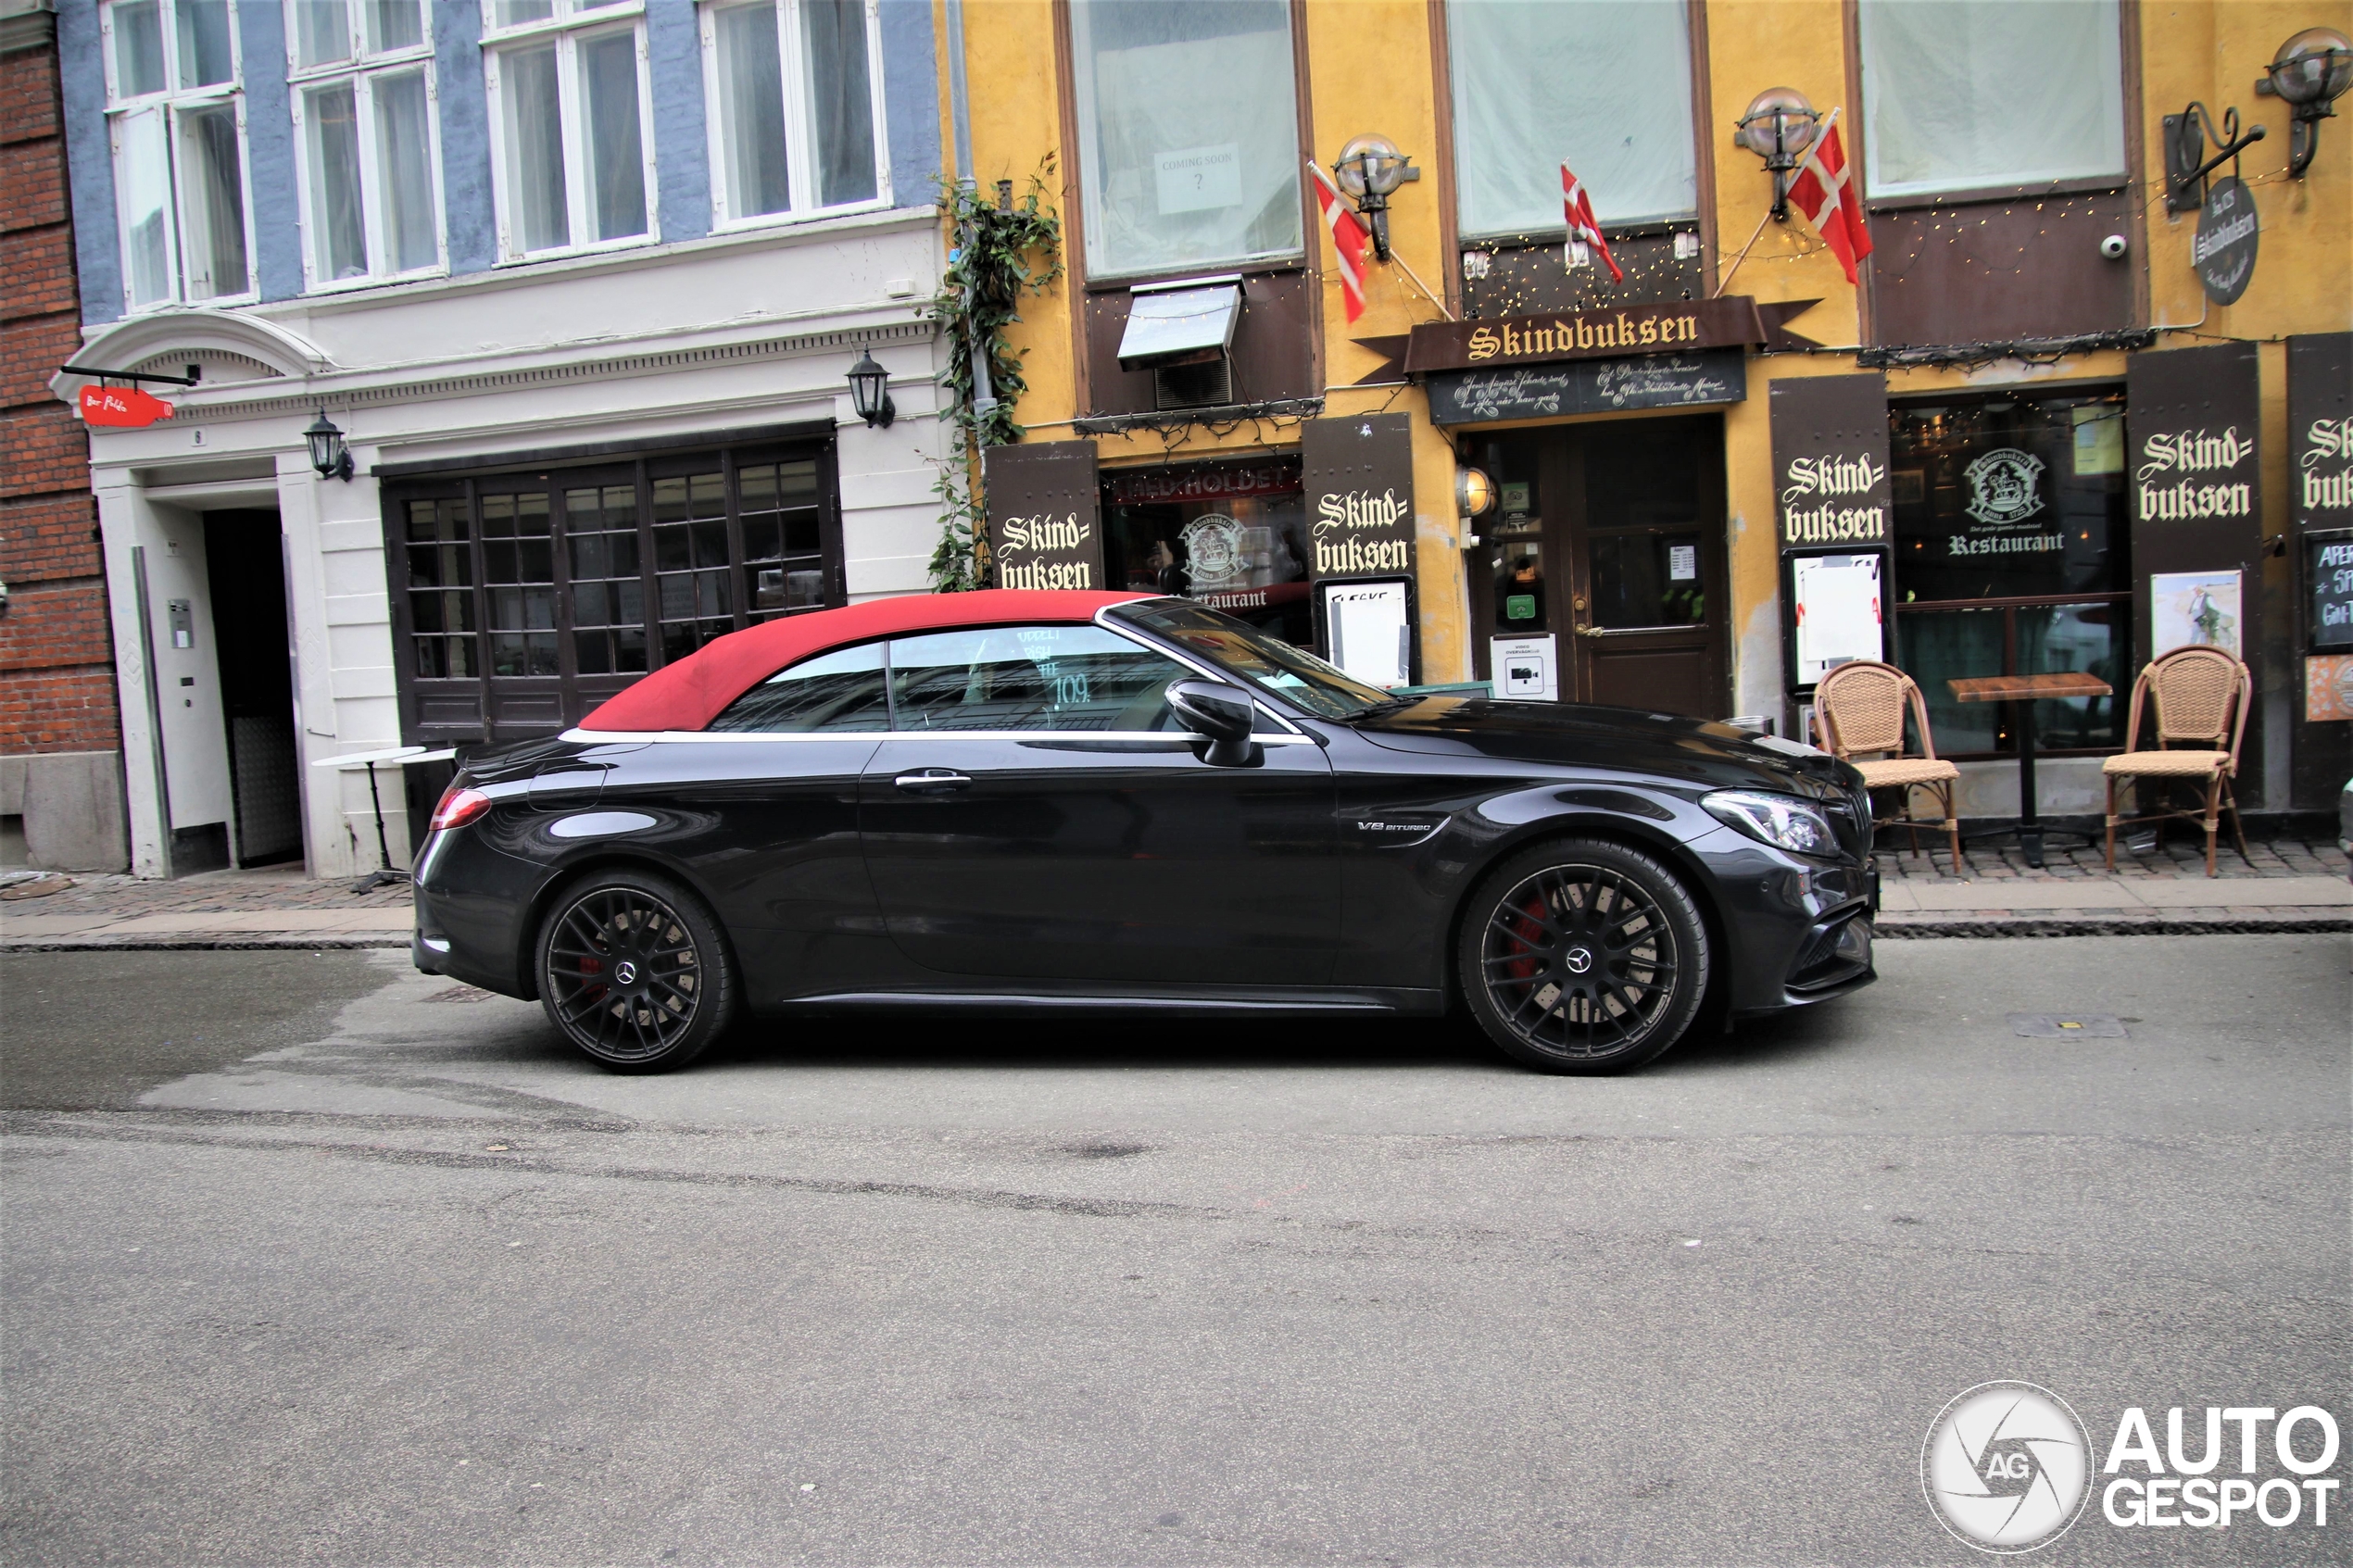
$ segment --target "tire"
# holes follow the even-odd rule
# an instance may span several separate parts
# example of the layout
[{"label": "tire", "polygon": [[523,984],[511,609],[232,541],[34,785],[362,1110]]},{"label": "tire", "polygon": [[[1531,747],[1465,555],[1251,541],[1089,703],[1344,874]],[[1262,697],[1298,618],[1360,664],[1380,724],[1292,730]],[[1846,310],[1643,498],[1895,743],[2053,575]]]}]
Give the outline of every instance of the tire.
[{"label": "tire", "polygon": [[1527,1066],[1560,1073],[1601,1074],[1623,1072],[1654,1060],[1680,1039],[1697,1016],[1708,989],[1711,953],[1705,922],[1688,889],[1668,868],[1648,854],[1613,842],[1575,838],[1536,846],[1511,858],[1484,879],[1466,906],[1458,943],[1457,972],[1469,1010],[1499,1048]]},{"label": "tire", "polygon": [[633,870],[612,869],[591,873],[560,893],[543,920],[535,947],[535,976],[547,1016],[566,1039],[598,1064],[615,1072],[653,1073],[686,1066],[725,1030],[737,998],[732,960],[718,923],[698,897],[668,878]]}]

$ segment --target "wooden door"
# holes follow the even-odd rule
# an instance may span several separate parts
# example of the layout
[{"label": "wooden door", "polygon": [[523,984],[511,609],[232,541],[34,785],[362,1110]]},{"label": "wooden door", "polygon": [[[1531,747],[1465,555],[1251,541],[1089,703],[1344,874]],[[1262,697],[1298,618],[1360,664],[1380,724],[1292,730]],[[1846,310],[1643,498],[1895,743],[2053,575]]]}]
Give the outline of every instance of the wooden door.
[{"label": "wooden door", "polygon": [[1557,618],[1563,633],[1564,697],[1580,701],[1705,718],[1722,718],[1730,712],[1728,665],[1730,615],[1721,423],[1715,416],[1588,424],[1564,431],[1562,539],[1556,554],[1570,571],[1568,614]]}]

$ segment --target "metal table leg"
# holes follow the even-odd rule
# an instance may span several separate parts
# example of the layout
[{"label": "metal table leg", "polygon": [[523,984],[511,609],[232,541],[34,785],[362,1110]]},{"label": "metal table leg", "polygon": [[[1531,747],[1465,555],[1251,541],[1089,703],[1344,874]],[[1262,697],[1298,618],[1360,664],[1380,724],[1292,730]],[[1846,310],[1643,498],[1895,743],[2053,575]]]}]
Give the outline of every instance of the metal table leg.
[{"label": "metal table leg", "polygon": [[2034,770],[2036,734],[2033,700],[2030,698],[2014,704],[2017,709],[2021,798],[2018,834],[2027,865],[2039,870],[2045,867],[2044,838],[2039,818]]}]

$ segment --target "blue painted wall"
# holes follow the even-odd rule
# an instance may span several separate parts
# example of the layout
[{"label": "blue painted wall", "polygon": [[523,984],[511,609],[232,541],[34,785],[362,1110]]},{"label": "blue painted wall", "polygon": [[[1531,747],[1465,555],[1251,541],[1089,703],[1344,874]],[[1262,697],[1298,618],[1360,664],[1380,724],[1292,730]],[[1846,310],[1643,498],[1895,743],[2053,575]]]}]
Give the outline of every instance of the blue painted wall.
[{"label": "blue painted wall", "polygon": [[125,297],[112,173],[112,161],[105,114],[106,94],[96,0],[61,0],[57,8],[57,31],[79,287],[84,324],[96,325],[118,320],[125,312]]},{"label": "blue painted wall", "polygon": [[699,27],[696,7],[680,0],[649,0],[647,12],[648,49],[658,183],[657,226],[664,243],[704,237],[711,228],[711,204]]},{"label": "blue painted wall", "polygon": [[900,207],[927,205],[937,200],[937,178],[942,166],[937,70],[931,0],[882,0],[879,5],[889,166],[894,205]]},{"label": "blue painted wall", "polygon": [[488,270],[497,261],[497,229],[484,76],[479,43],[482,14],[478,0],[435,0],[433,29],[447,257],[450,273],[460,274]]},{"label": "blue painted wall", "polygon": [[241,74],[245,89],[249,199],[252,207],[253,259],[260,299],[268,301],[298,296],[304,289],[297,169],[286,72],[287,52],[283,7],[267,0],[245,0],[238,8]]}]

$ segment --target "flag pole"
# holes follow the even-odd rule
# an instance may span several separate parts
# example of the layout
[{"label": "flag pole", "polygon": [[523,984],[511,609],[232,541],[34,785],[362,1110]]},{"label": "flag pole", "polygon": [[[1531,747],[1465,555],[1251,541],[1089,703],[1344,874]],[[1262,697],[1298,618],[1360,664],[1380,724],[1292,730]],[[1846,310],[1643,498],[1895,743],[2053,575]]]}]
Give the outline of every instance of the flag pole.
[{"label": "flag pole", "polygon": [[1456,321],[1460,320],[1445,304],[1418,276],[1402,256],[1393,249],[1390,257],[1439,309],[1448,321]]}]

